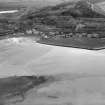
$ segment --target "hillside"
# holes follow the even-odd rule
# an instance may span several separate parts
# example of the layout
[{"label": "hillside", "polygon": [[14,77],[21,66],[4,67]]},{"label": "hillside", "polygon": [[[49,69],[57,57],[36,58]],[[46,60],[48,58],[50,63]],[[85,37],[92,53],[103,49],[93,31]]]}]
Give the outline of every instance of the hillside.
[{"label": "hillside", "polygon": [[[36,6],[34,7],[39,8],[50,5],[54,5],[59,4],[63,2],[76,2],[81,0],[0,0],[0,5],[3,4],[2,7],[5,3],[5,5],[9,5],[8,4],[12,6],[16,6],[17,4],[21,5],[30,6]],[[105,0],[90,0],[92,4],[93,2],[95,4],[96,3],[100,3],[105,2]],[[89,1],[87,0],[82,0],[85,1]]]},{"label": "hillside", "polygon": [[[39,2],[37,1],[41,2],[43,1],[46,2],[59,2],[63,0],[53,0],[55,1],[47,0],[2,0],[4,1],[0,0],[0,2],[15,2],[13,1],[18,2]],[[95,3],[104,2],[105,0],[90,0],[90,1]],[[72,0],[64,0],[67,1],[74,1]],[[77,1],[79,0],[74,0]],[[86,1],[88,0],[84,0]]]},{"label": "hillside", "polygon": [[[88,0],[83,0],[75,2],[71,2],[71,0],[69,1],[60,3],[56,2],[56,5],[48,5],[50,6],[41,5],[39,6],[37,5],[37,3],[41,4],[40,3],[44,4],[41,0],[38,2],[36,2],[37,0],[34,1],[32,0],[33,6],[29,4],[26,7],[26,4],[30,1],[26,0],[27,1],[25,3],[24,0],[20,1],[17,0],[17,5],[15,0],[14,4],[12,1],[7,3],[9,4],[7,6],[8,10],[10,8],[14,9],[18,7],[20,9],[18,13],[10,15],[8,14],[4,15],[0,15],[1,23],[2,25],[0,26],[2,30],[6,29],[6,31],[8,30],[13,31],[9,33],[13,33],[18,32],[26,33],[26,31],[31,29],[32,30],[34,29],[40,32],[44,32],[44,35],[46,32],[49,36],[49,32],[60,33],[58,34],[71,33],[97,33],[102,35],[103,37],[105,30],[105,19],[104,21],[105,16],[105,12],[100,6],[98,2],[94,1],[95,3],[93,4],[92,2],[93,0],[90,2],[86,1]],[[53,4],[52,1],[46,0],[45,4]],[[4,7],[6,6],[4,2]],[[23,2],[25,4],[23,5],[22,5]],[[19,3],[21,3],[21,4],[20,6]],[[10,5],[15,4],[12,6]],[[11,2],[12,2],[12,4],[10,4]],[[3,5],[2,4],[1,9]],[[10,25],[11,27],[11,28],[9,27]],[[49,1],[49,3],[47,2]],[[35,3],[36,3],[35,5],[34,4]],[[3,19],[3,23],[2,21]],[[43,7],[44,6],[46,7]]]},{"label": "hillside", "polygon": [[[20,22],[24,21],[25,24],[32,24],[31,26],[32,26],[37,29],[44,32],[57,31],[61,33],[62,32],[66,33],[75,32],[80,32],[93,33],[98,31],[99,33],[101,29],[101,31],[102,33],[105,29],[105,24],[104,26],[105,20],[104,21],[105,15],[105,13],[99,6],[88,3],[90,2],[84,1],[80,1],[76,2],[68,2],[62,3],[58,5],[54,6],[50,6],[40,9],[36,11],[30,11],[26,14],[21,17]],[[28,27],[25,25],[24,25],[24,26]]]}]

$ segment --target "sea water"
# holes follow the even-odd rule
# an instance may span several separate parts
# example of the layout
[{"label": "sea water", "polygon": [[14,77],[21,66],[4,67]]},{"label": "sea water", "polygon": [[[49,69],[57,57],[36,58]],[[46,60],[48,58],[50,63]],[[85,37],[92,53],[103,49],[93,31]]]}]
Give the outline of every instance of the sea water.
[{"label": "sea water", "polygon": [[12,38],[0,40],[0,77],[2,77],[14,75],[29,75],[40,74],[38,75],[45,74],[50,74],[69,73],[82,73],[97,74],[104,75],[105,73],[105,50],[99,50],[99,51],[80,49],[67,47],[55,46],[47,45],[36,43],[35,39],[29,38],[19,37],[21,38]]}]

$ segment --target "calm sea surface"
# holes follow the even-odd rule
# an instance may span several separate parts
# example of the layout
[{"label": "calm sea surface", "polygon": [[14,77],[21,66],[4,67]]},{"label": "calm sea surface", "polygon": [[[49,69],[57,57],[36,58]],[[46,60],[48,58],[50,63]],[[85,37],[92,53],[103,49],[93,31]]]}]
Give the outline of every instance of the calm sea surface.
[{"label": "calm sea surface", "polygon": [[12,38],[1,40],[0,41],[0,77],[8,76],[13,75],[23,75],[42,74],[46,74],[65,73],[80,73],[99,74],[105,74],[105,50],[93,51],[81,49],[73,48],[61,47],[57,46],[53,46],[41,44],[36,43],[35,40],[35,39],[30,38],[26,38],[20,37],[22,38]]}]

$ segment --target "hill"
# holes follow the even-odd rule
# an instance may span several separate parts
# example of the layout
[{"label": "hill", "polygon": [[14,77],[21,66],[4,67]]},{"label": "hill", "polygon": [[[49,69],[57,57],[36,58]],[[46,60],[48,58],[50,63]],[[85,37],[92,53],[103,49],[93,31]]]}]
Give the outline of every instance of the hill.
[{"label": "hill", "polygon": [[[98,6],[94,4],[87,2],[89,1],[85,1],[81,0],[83,1],[73,2],[67,2],[59,4],[55,6],[50,6],[40,9],[39,9],[36,11],[30,11],[23,15],[20,20],[21,22],[25,21],[23,22],[26,24],[32,24],[33,27],[41,31],[50,31],[52,30],[62,32],[81,32],[92,32],[92,33],[100,30],[104,31],[105,27],[104,22],[105,24],[105,12]],[[44,28],[41,28],[42,27]]]},{"label": "hill", "polygon": [[[38,8],[50,5],[54,5],[59,4],[63,2],[77,2],[81,0],[0,0],[0,4],[3,4],[8,5],[9,4],[16,5],[16,4],[28,6],[34,6]],[[105,0],[90,0],[92,4],[93,3],[98,3],[105,2]],[[87,0],[82,0],[85,1],[89,1]]]},{"label": "hill", "polygon": [[[30,1],[26,0],[26,3],[25,1],[24,5],[21,4],[21,6],[23,6],[20,10],[19,13],[11,15],[11,16],[9,15],[1,16],[1,21],[4,20],[1,24],[4,24],[2,25],[1,26],[3,30],[6,22],[3,22],[9,20],[10,21],[6,24],[10,24],[5,26],[7,27],[12,26],[13,32],[26,32],[27,30],[34,29],[47,33],[50,32],[60,32],[61,35],[62,31],[64,33],[68,33],[72,32],[74,33],[81,32],[92,33],[96,32],[105,31],[105,11],[101,8],[100,7],[97,2],[93,0],[90,2],[88,0],[84,0],[72,2],[69,1],[60,3],[60,5],[57,1],[56,5],[51,5],[43,7],[41,7],[41,5],[37,8],[38,5],[37,4],[37,3],[41,4],[40,3],[44,4],[41,1],[41,0],[35,4],[36,6],[33,6],[28,4],[28,7],[25,5]],[[25,0],[19,1],[17,0],[17,4],[15,0],[14,4],[18,5],[20,4],[18,3],[23,3]],[[47,4],[47,5],[51,3],[53,1],[45,0]],[[8,7],[11,7],[12,3],[11,5],[9,3],[11,2],[13,3],[14,2],[10,1],[9,0]],[[33,1],[29,3],[35,2],[33,4],[38,0]],[[92,2],[93,1],[96,3],[94,5]],[[14,5],[12,6],[17,7],[19,6],[14,6]],[[23,8],[25,9],[21,10]],[[6,19],[6,20],[3,19],[7,18]],[[49,1],[49,3],[47,2]],[[15,29],[17,30],[14,30]]]}]

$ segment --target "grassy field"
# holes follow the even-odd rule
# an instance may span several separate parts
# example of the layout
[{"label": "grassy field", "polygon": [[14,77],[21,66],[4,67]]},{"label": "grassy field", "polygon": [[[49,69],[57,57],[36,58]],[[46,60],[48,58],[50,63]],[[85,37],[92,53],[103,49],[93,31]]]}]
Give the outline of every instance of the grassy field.
[{"label": "grassy field", "polygon": [[100,50],[105,48],[105,39],[101,39],[93,38],[92,39],[88,38],[74,38],[70,37],[72,38],[57,38],[59,39],[54,38],[56,39],[52,38],[44,39],[42,38],[41,40],[37,41],[39,43],[51,45],[61,46],[68,47],[80,48],[92,50]]}]

